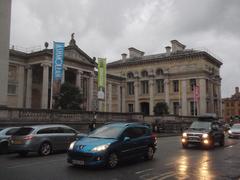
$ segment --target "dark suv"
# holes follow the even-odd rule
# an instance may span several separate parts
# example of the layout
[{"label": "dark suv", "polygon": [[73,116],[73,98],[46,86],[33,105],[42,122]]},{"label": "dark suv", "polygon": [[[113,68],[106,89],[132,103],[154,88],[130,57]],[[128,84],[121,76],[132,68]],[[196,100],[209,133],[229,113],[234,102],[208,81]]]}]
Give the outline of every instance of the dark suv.
[{"label": "dark suv", "polygon": [[74,165],[91,166],[101,165],[105,165],[110,168],[114,168],[118,165],[119,161],[135,157],[144,157],[145,159],[152,160],[157,145],[157,141],[156,137],[152,134],[149,126],[145,124],[137,123],[112,123],[103,126],[97,129],[91,133],[86,137],[80,138],[72,143],[69,148],[68,155],[68,162]]},{"label": "dark suv", "polygon": [[183,132],[181,141],[182,143],[182,147],[184,148],[188,148],[189,145],[200,145],[203,147],[208,148],[212,148],[216,145],[214,144],[217,143],[221,146],[224,146],[224,131],[220,124],[215,118],[209,117],[199,117],[197,121],[194,121],[191,125],[189,129]]}]

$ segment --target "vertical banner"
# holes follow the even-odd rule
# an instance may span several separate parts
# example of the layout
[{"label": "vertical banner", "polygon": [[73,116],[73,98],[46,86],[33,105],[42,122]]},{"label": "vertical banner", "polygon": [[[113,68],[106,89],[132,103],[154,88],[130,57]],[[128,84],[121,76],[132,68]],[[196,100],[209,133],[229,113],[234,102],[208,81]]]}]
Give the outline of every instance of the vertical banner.
[{"label": "vertical banner", "polygon": [[106,59],[104,58],[98,58],[98,99],[100,100],[104,100],[105,98],[106,82]]},{"label": "vertical banner", "polygon": [[54,42],[53,45],[53,50],[52,67],[52,85],[51,92],[52,90],[51,97],[51,108],[53,104],[53,98],[54,98],[59,95],[60,91],[62,76],[63,72],[64,56],[64,43],[60,42]]}]

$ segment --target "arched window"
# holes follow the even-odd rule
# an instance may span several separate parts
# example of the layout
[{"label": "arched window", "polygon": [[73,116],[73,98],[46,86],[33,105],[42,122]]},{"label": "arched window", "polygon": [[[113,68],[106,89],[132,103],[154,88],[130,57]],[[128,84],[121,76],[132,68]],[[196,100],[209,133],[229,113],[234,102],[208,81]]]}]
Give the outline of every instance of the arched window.
[{"label": "arched window", "polygon": [[131,72],[130,71],[127,75],[127,78],[133,78],[134,76],[135,75]]},{"label": "arched window", "polygon": [[163,75],[163,70],[160,68],[156,70],[156,75],[159,75],[157,76],[162,75]]},{"label": "arched window", "polygon": [[143,77],[147,77],[148,76],[148,72],[144,70],[144,72],[143,70],[141,74],[142,76]]}]

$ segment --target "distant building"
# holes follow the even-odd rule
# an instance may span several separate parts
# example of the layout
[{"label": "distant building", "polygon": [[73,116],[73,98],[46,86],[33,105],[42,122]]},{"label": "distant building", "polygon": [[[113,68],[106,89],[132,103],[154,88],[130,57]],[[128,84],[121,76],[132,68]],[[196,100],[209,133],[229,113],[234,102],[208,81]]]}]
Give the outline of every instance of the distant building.
[{"label": "distant building", "polygon": [[235,92],[231,97],[227,98],[223,98],[222,100],[222,104],[223,110],[222,108],[223,114],[223,116],[225,120],[229,122],[232,119],[238,118],[239,115],[240,117],[240,96],[239,87],[236,87],[235,90]]},{"label": "distant building", "polygon": [[[145,53],[133,47],[129,48],[129,54],[128,58],[126,53],[122,54],[122,59],[107,64],[108,73],[126,78],[126,83],[123,91],[126,92],[125,101],[125,110],[128,112],[142,112],[148,115],[154,115],[154,106],[160,102],[166,102],[170,110],[170,114],[187,115],[203,115],[206,113],[216,113],[217,116],[221,116],[221,85],[220,68],[222,64],[220,61],[207,52],[198,50],[189,49],[185,49],[186,46],[176,40],[171,41],[172,46],[167,46],[165,53],[150,55],[144,55]],[[200,88],[199,93],[200,98],[198,103],[194,103],[193,89],[197,86]]]}]

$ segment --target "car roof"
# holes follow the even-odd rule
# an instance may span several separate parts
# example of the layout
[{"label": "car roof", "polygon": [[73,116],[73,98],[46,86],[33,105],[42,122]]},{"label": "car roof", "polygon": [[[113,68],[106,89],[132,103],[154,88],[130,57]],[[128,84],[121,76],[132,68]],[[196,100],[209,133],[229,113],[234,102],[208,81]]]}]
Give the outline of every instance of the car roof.
[{"label": "car roof", "polygon": [[141,127],[149,127],[151,126],[146,123],[140,122],[110,122],[105,125],[109,126],[113,126],[126,127],[143,126]]},{"label": "car roof", "polygon": [[23,126],[20,128],[32,128],[36,129],[41,128],[56,127],[68,127],[68,128],[70,127],[65,125],[59,124],[47,124],[43,125],[34,125],[30,126],[32,125],[28,126]]}]

